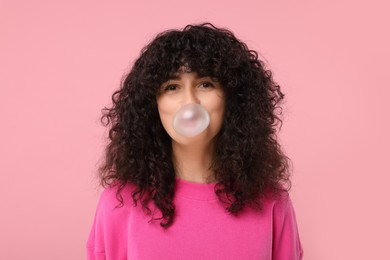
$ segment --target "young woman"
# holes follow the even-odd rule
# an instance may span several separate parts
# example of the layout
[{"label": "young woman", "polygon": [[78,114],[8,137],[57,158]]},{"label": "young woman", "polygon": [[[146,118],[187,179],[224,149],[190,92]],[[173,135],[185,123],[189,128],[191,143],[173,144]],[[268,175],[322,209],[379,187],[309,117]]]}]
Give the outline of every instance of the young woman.
[{"label": "young woman", "polygon": [[247,45],[236,38],[231,31],[206,23],[197,25],[188,25],[182,30],[169,30],[161,33],[142,50],[139,57],[117,91],[112,95],[113,107],[103,109],[102,123],[106,126],[110,125],[109,139],[104,162],[99,169],[103,190],[98,204],[94,221],[87,243],[88,259],[283,259],[287,260],[302,259],[303,252],[300,241],[293,207],[287,191],[290,187],[289,160],[283,153],[276,136],[277,126],[281,124],[279,104],[284,96],[256,52],[248,49]]}]

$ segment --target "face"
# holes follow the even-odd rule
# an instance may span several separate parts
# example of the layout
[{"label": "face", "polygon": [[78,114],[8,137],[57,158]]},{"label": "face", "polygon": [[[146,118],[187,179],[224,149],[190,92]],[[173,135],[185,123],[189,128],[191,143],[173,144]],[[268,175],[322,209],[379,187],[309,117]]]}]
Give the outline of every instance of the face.
[{"label": "face", "polygon": [[[161,84],[157,100],[158,110],[162,124],[166,131],[175,142],[183,144],[210,142],[218,133],[222,126],[225,103],[224,93],[221,85],[216,81],[209,77],[198,77],[197,72],[184,72],[176,74],[178,76]],[[210,125],[200,134],[191,138],[182,136],[176,133],[173,127],[173,119],[176,112],[183,106],[192,103],[200,104],[207,110],[210,116]]]}]

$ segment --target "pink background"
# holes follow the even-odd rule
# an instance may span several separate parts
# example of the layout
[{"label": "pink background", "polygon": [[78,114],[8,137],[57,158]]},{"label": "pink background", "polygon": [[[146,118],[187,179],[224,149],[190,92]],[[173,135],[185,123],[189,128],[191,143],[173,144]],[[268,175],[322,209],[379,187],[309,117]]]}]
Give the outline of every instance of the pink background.
[{"label": "pink background", "polygon": [[168,28],[180,28],[190,23],[210,21],[216,25],[228,27],[251,48],[259,51],[268,64],[286,94],[285,119],[280,138],[285,150],[294,162],[293,186],[291,193],[294,203],[306,259],[322,260],[337,259],[390,259],[389,244],[390,224],[389,193],[390,171],[386,164],[389,160],[389,93],[388,63],[390,56],[388,26],[390,22],[386,1],[238,1],[181,1],[48,1],[27,1],[3,0],[0,5],[0,63],[0,109],[1,113],[0,180],[2,186],[0,190],[0,245],[1,259],[17,259],[64,260],[85,258],[85,243],[91,226],[99,191],[95,177],[97,164],[103,152],[105,129],[99,124],[100,109],[109,104],[112,92],[118,87],[121,77],[129,68],[141,49],[157,33]]}]

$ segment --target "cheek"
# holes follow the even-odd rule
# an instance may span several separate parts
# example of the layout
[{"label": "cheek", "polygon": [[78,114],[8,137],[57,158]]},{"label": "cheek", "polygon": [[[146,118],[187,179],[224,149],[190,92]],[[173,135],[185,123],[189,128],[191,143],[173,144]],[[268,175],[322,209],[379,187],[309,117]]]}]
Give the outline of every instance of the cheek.
[{"label": "cheek", "polygon": [[158,106],[158,110],[161,122],[165,130],[169,133],[171,133],[171,131],[173,131],[172,123],[173,121],[173,117],[175,112],[175,108],[170,105],[169,102],[164,102],[164,100],[157,102]]},{"label": "cheek", "polygon": [[217,125],[222,124],[224,115],[225,105],[224,99],[219,97],[211,102],[209,108],[210,108],[209,111],[211,114],[213,120]]},{"label": "cheek", "polygon": [[224,105],[222,105],[216,109],[213,117],[213,123],[218,130],[222,127],[224,114]]}]

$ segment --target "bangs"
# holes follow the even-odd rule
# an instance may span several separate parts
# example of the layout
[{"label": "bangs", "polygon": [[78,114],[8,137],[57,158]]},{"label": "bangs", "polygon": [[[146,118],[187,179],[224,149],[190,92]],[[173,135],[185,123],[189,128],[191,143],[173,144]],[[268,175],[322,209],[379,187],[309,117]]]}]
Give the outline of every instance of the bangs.
[{"label": "bangs", "polygon": [[186,32],[179,32],[164,36],[160,36],[159,41],[152,42],[147,51],[149,54],[146,60],[148,61],[145,68],[149,69],[148,73],[154,75],[153,79],[155,84],[159,85],[176,76],[180,73],[186,73],[193,72],[197,73],[200,77],[207,76],[214,78],[220,79],[222,73],[221,68],[223,63],[222,54],[213,41],[207,41],[202,38],[195,38]]}]

